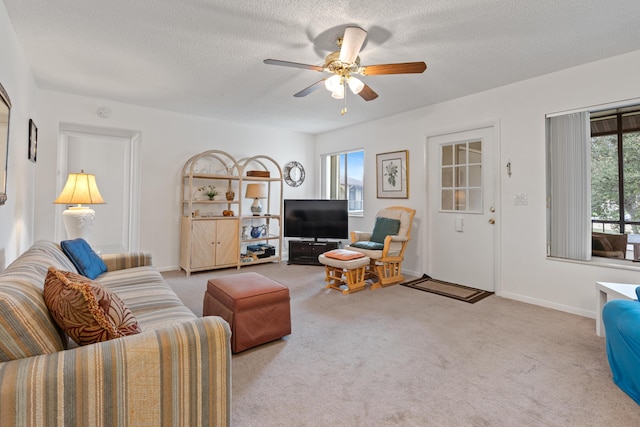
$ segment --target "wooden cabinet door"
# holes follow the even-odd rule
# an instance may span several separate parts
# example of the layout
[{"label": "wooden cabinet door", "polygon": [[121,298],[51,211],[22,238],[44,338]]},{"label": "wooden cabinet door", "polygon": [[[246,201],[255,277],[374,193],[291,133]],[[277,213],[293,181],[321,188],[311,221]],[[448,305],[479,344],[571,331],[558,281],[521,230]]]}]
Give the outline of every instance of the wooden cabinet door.
[{"label": "wooden cabinet door", "polygon": [[191,268],[196,269],[206,267],[214,267],[216,264],[216,225],[218,221],[212,220],[192,221],[191,240]]},{"label": "wooden cabinet door", "polygon": [[238,261],[238,247],[239,243],[238,228],[238,220],[219,220],[217,225],[216,244],[216,265],[236,264]]}]

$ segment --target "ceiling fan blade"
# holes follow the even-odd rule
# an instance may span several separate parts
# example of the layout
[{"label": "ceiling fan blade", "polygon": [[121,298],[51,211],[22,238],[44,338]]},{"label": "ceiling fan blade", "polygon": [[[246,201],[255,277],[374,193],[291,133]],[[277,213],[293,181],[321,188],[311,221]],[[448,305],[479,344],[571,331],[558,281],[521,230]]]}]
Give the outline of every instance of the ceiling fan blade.
[{"label": "ceiling fan blade", "polygon": [[306,69],[323,72],[323,67],[321,66],[312,65],[286,61],[271,59],[265,59],[263,62],[270,65],[275,65],[291,67]]},{"label": "ceiling fan blade", "polygon": [[372,75],[395,74],[421,73],[425,71],[427,67],[425,62],[410,62],[406,63],[384,64],[366,66],[362,67],[360,73],[368,76]]},{"label": "ceiling fan blade", "polygon": [[355,61],[367,36],[367,31],[364,30],[358,27],[346,27],[344,35],[339,58],[341,62],[351,64]]},{"label": "ceiling fan blade", "polygon": [[365,84],[363,88],[358,94],[366,101],[370,101],[376,99],[378,96],[378,94],[372,90],[369,86]]},{"label": "ceiling fan blade", "polygon": [[295,94],[294,93],[294,97],[303,97],[313,92],[319,88],[323,85],[326,79],[323,79],[311,85]]}]

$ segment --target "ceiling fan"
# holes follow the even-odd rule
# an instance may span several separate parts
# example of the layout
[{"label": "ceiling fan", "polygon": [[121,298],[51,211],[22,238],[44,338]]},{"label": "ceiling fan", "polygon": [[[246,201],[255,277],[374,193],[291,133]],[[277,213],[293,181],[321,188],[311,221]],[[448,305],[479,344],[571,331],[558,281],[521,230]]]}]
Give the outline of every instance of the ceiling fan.
[{"label": "ceiling fan", "polygon": [[[346,94],[345,89],[347,85],[353,93],[360,95],[366,102],[377,98],[378,94],[361,80],[352,75],[357,74],[365,76],[389,74],[400,74],[421,73],[426,70],[426,62],[414,62],[361,66],[359,53],[367,36],[367,31],[355,26],[347,26],[343,37],[338,39],[337,43],[340,49],[327,55],[323,66],[314,65],[271,59],[264,59],[265,64],[293,67],[328,73],[332,75],[317,82],[294,94],[295,97],[303,97],[313,92],[323,85],[332,93],[332,97],[339,99],[344,99],[346,104]],[[344,115],[346,111],[346,105],[340,113]]]}]

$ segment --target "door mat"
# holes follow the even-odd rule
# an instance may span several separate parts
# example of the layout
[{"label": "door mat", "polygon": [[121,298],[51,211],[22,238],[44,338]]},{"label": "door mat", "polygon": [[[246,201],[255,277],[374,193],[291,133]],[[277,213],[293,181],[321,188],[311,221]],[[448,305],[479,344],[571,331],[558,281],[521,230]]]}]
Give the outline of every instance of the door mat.
[{"label": "door mat", "polygon": [[455,299],[469,303],[474,303],[483,299],[493,294],[494,293],[470,287],[442,281],[434,279],[425,274],[420,278],[401,283],[401,285]]}]

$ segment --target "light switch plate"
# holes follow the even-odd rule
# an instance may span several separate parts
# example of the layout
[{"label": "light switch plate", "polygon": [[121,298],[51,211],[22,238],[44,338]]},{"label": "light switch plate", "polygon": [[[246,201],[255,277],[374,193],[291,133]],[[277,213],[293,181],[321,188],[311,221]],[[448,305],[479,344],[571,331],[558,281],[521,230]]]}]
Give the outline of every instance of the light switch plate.
[{"label": "light switch plate", "polygon": [[521,193],[517,194],[513,194],[513,205],[518,206],[527,205],[528,203],[527,198],[527,194],[525,193]]}]

